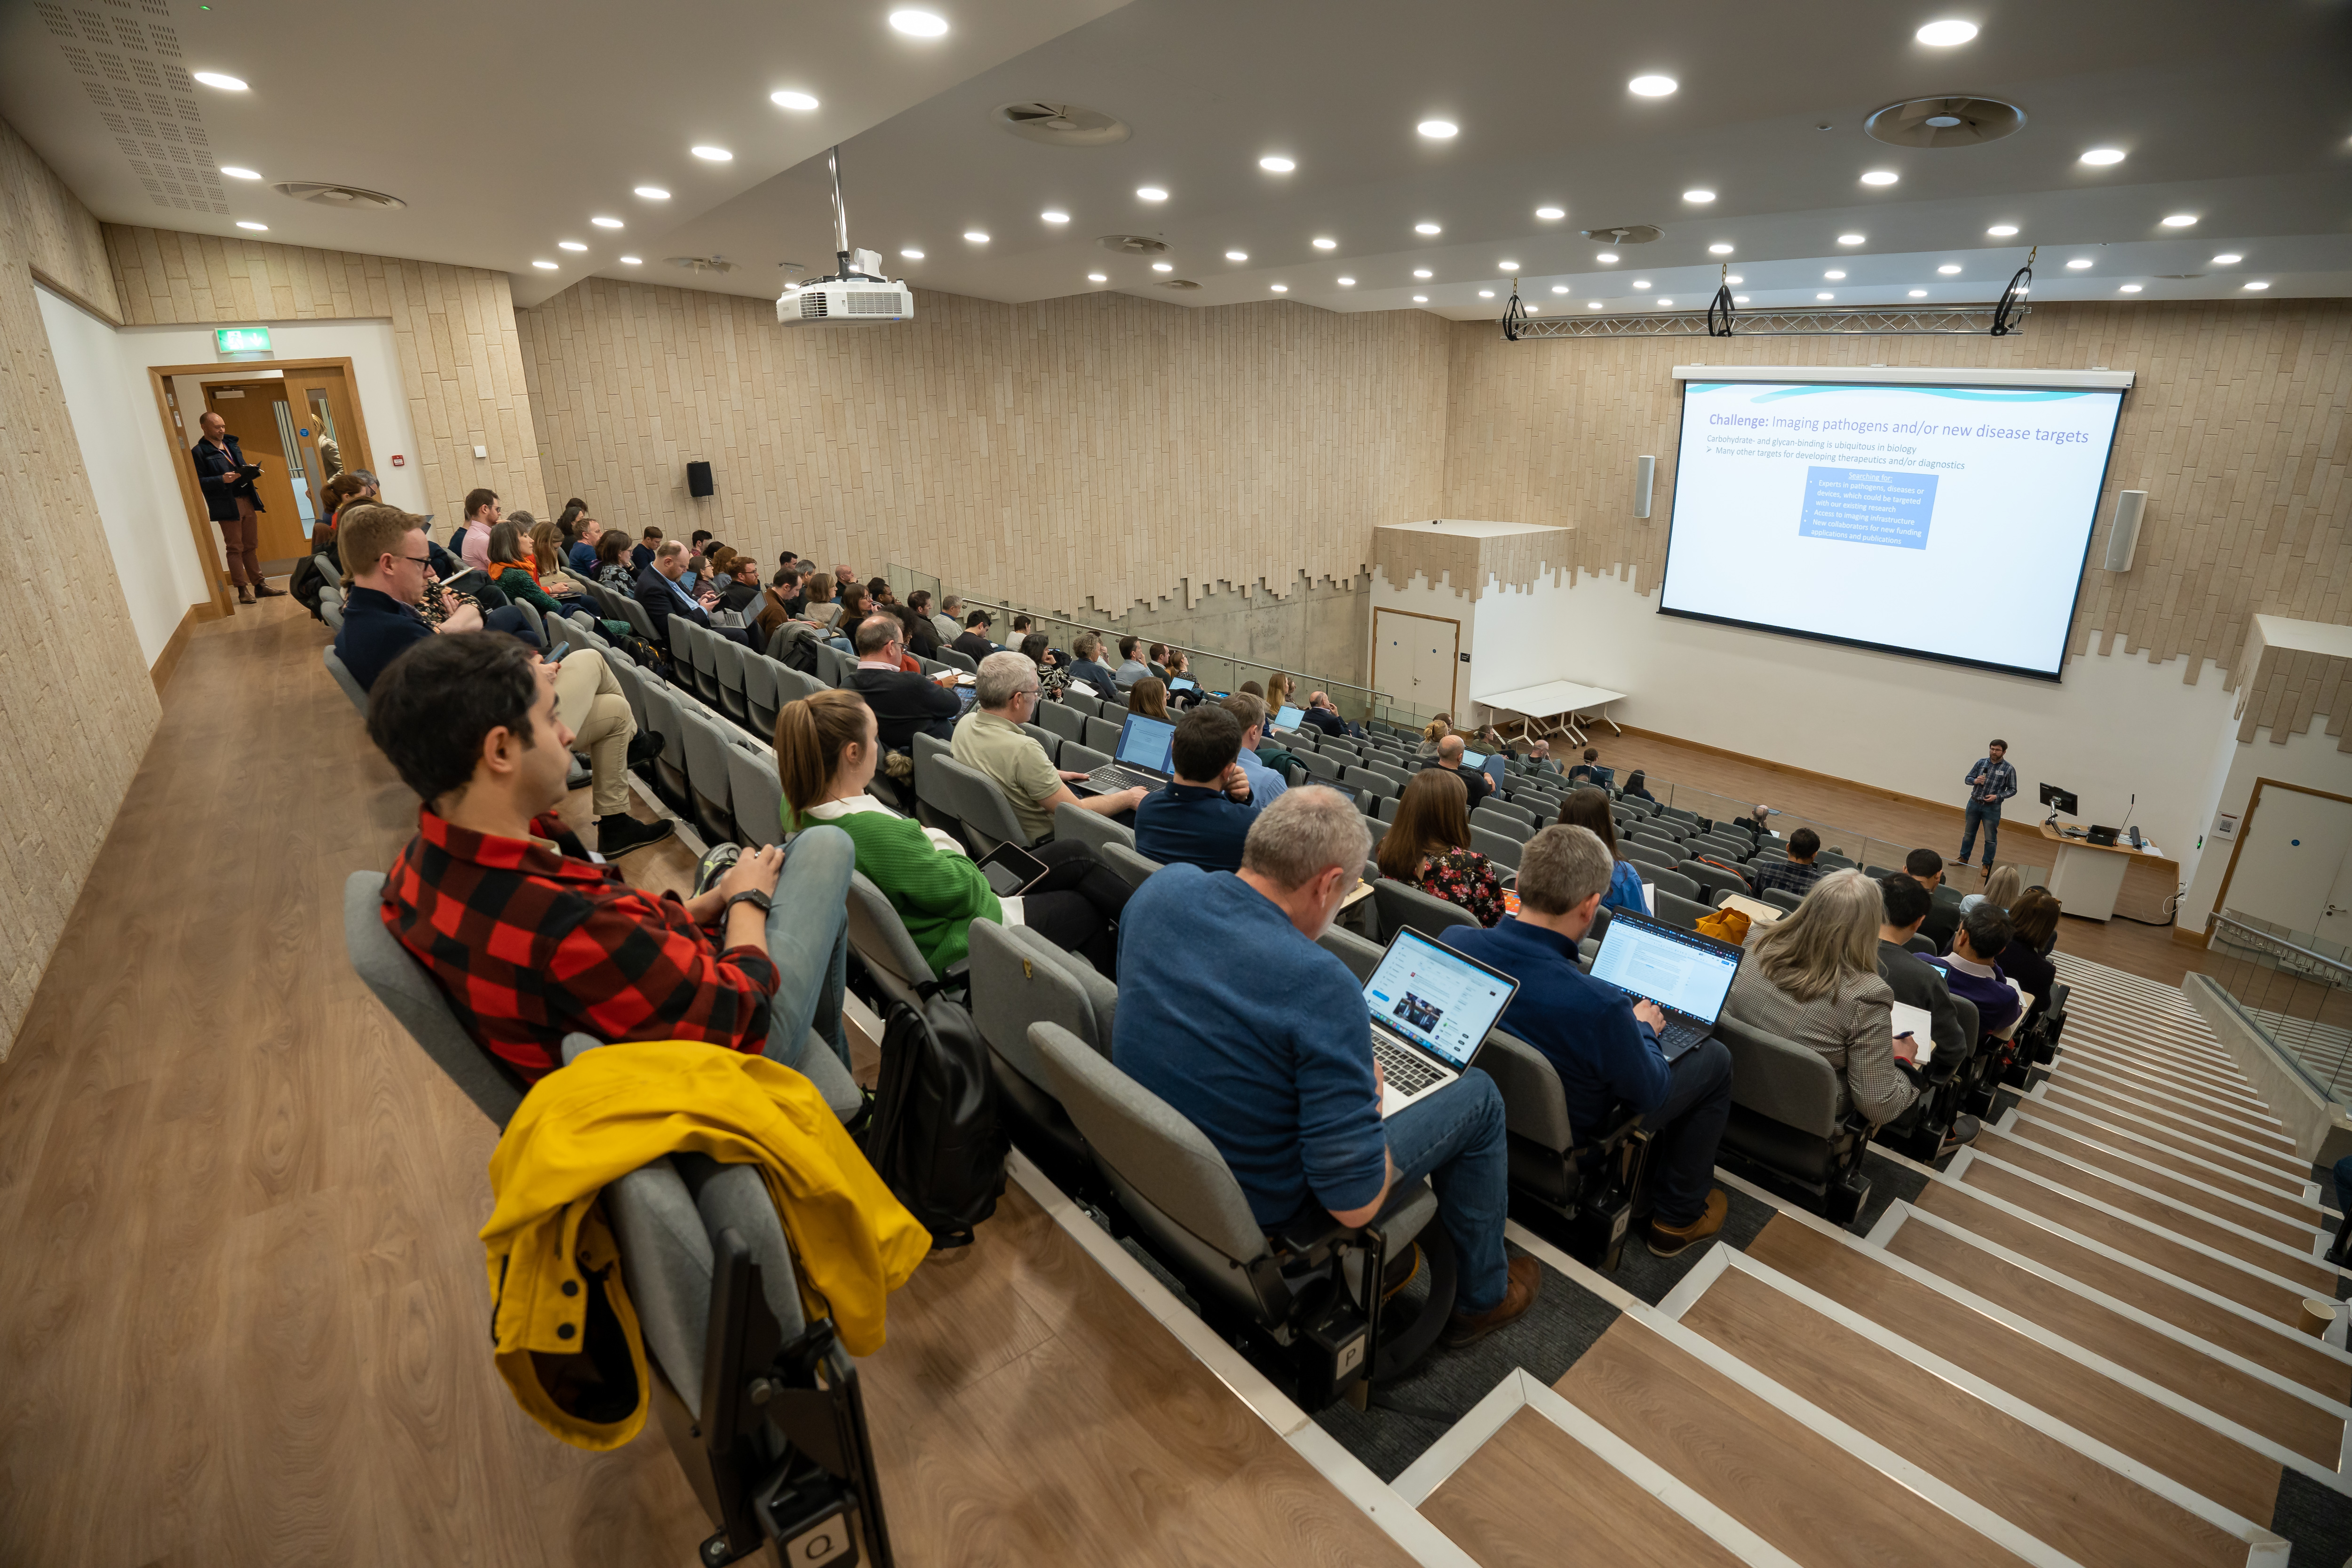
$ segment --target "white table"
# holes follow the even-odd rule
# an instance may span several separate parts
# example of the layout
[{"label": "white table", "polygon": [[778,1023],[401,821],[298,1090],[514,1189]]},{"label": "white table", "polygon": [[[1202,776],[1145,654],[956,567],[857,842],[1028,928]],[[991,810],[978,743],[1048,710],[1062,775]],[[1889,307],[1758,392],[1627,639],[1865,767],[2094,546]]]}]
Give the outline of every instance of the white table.
[{"label": "white table", "polygon": [[[1585,727],[1593,722],[1607,722],[1614,732],[1622,734],[1605,709],[1627,694],[1564,680],[1555,680],[1473,700],[1498,711],[1519,716],[1524,729],[1538,735],[1564,735],[1579,747],[1586,743]],[[1600,710],[1598,721],[1584,719],[1584,713]]]},{"label": "white table", "polygon": [[2130,859],[2138,853],[2126,845],[2099,846],[2063,837],[2045,824],[2039,828],[2041,837],[2053,847],[2053,863],[2047,887],[2063,906],[2063,912],[2104,922],[2110,921]]}]

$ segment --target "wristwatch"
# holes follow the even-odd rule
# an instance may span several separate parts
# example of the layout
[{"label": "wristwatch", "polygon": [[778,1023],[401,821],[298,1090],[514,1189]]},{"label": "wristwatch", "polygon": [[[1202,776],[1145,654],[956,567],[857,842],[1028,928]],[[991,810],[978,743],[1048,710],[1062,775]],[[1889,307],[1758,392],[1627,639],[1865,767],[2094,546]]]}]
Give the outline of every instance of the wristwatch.
[{"label": "wristwatch", "polygon": [[772,899],[768,894],[755,889],[748,889],[738,893],[727,900],[721,910],[722,921],[728,915],[734,905],[747,902],[754,905],[763,916],[772,910]]}]

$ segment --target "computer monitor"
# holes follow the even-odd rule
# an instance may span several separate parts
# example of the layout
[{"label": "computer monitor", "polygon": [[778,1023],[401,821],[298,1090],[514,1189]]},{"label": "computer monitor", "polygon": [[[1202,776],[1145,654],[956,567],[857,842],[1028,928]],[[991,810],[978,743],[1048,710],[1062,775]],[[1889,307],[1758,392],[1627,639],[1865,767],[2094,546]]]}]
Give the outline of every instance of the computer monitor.
[{"label": "computer monitor", "polygon": [[1486,754],[1465,751],[1461,759],[1462,766],[1475,769],[1482,769],[1486,762]]},{"label": "computer monitor", "polygon": [[1130,713],[1124,721],[1117,745],[1116,761],[1172,776],[1172,737],[1175,724],[1145,715]]},{"label": "computer monitor", "polygon": [[1273,727],[1288,730],[1297,730],[1303,720],[1303,710],[1296,706],[1286,705],[1277,711],[1272,721]]},{"label": "computer monitor", "polygon": [[2052,808],[2054,815],[2079,816],[2079,804],[2075,794],[2047,783],[2039,784],[2039,797],[2042,805]]}]

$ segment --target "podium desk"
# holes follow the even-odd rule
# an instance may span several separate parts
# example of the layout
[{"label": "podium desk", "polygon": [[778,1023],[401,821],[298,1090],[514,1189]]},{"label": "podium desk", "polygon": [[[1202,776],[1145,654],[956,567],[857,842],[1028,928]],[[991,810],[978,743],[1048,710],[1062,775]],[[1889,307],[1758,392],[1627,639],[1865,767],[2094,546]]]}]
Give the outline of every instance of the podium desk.
[{"label": "podium desk", "polygon": [[2113,919],[2116,900],[2130,862],[2141,854],[2127,844],[2100,846],[2063,836],[2045,824],[2040,826],[2040,835],[2053,846],[2053,863],[2048,884],[2049,891],[2062,901],[2063,912],[2105,922]]}]

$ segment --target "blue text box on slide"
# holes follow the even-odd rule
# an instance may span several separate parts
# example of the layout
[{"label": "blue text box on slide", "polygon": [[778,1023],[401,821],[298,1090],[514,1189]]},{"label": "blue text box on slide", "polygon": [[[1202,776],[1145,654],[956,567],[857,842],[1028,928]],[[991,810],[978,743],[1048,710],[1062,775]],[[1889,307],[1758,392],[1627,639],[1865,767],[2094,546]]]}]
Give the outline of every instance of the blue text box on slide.
[{"label": "blue text box on slide", "polygon": [[1894,471],[1810,467],[1799,532],[1802,536],[1925,551],[1927,547],[1938,476]]}]

